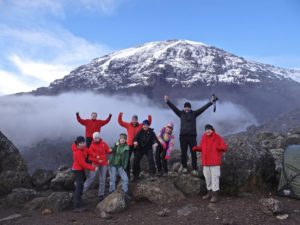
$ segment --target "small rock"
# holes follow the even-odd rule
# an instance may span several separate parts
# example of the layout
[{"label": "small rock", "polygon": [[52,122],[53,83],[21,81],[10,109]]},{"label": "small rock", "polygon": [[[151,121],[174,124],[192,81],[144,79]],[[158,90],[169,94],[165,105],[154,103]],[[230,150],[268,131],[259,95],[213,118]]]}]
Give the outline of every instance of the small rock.
[{"label": "small rock", "polygon": [[127,203],[126,198],[124,192],[120,191],[116,191],[111,194],[107,196],[104,200],[97,205],[96,210],[100,211],[100,212],[104,211],[108,213],[115,213],[120,212],[126,209],[128,204]]},{"label": "small rock", "polygon": [[50,209],[46,209],[44,210],[43,210],[41,214],[44,215],[49,215],[53,213]]},{"label": "small rock", "polygon": [[38,195],[36,191],[32,189],[20,188],[15,188],[6,198],[7,204],[12,205],[10,206],[22,207],[24,203],[25,203],[31,200]]},{"label": "small rock", "polygon": [[280,214],[282,215],[277,215],[276,218],[282,220],[284,220],[288,218],[288,214]]},{"label": "small rock", "polygon": [[62,211],[70,206],[72,202],[73,194],[68,192],[54,192],[49,196],[48,196],[46,201],[45,202],[46,207],[56,212]]},{"label": "small rock", "polygon": [[283,212],[283,204],[278,200],[271,197],[272,198],[266,198],[259,200],[259,202],[262,206],[262,209],[264,213],[269,214],[278,214]]},{"label": "small rock", "polygon": [[163,209],[158,212],[156,212],[156,216],[157,215],[161,217],[165,217],[169,215],[168,214],[170,213],[170,210],[167,208],[165,208]]}]

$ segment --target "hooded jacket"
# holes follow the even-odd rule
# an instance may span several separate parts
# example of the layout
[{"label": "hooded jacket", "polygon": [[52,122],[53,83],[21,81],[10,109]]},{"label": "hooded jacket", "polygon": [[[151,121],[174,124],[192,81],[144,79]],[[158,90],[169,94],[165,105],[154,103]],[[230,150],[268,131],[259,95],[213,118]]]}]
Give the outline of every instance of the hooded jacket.
[{"label": "hooded jacket", "polygon": [[201,114],[208,108],[212,105],[214,104],[210,102],[206,104],[202,107],[194,111],[192,110],[189,112],[188,113],[183,110],[180,111],[173,103],[168,100],[167,103],[167,104],[174,112],[180,119],[181,123],[180,124],[180,136],[197,136],[196,127],[196,118]]},{"label": "hooded jacket", "polygon": [[147,130],[141,129],[138,133],[134,139],[134,141],[136,141],[138,142],[138,146],[137,146],[139,150],[147,150],[152,149],[152,145],[156,143],[157,143],[157,138],[152,128],[150,128]]},{"label": "hooded jacket", "polygon": [[202,160],[202,166],[217,166],[221,165],[221,161],[223,152],[227,151],[228,146],[227,145],[222,137],[217,134],[218,133],[213,132],[212,134],[208,136],[209,135],[204,134],[201,139],[200,144],[197,146],[193,147],[193,151],[198,151],[202,152],[201,158]]},{"label": "hooded jacket", "polygon": [[95,167],[90,164],[86,163],[86,158],[88,153],[87,152],[87,148],[86,148],[82,150],[77,148],[77,147],[74,142],[71,147],[72,148],[73,156],[73,161],[72,170],[78,171],[82,171],[82,170],[86,169],[90,170],[95,171]]},{"label": "hooded jacket", "polygon": [[[135,126],[133,123],[124,122],[122,119],[122,113],[119,113],[118,119],[119,125],[125,128],[126,128],[127,132],[127,143],[129,146],[133,146],[133,142],[135,137],[140,130],[141,130],[143,125],[141,123],[137,123]],[[152,118],[150,114],[148,117],[148,120],[151,126],[152,120]]]},{"label": "hooded jacket", "polygon": [[129,155],[129,147],[126,143],[122,144],[119,143],[121,142],[116,142],[114,146],[112,148],[112,156],[109,161],[109,165],[112,166],[118,167],[122,167],[125,169],[127,168]]},{"label": "hooded jacket", "polygon": [[[87,151],[90,160],[97,165],[106,166],[108,165],[106,154],[111,154],[110,149],[109,147],[103,139],[100,139],[99,142],[94,142],[93,140],[88,150]],[[103,161],[99,162],[99,159]]]}]

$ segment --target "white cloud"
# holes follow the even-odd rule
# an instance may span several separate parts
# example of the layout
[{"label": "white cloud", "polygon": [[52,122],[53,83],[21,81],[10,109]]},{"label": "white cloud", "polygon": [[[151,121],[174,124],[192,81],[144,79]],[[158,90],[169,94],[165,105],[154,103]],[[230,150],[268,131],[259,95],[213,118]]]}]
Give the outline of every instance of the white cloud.
[{"label": "white cloud", "polygon": [[[17,69],[22,77],[36,78],[36,83],[32,85],[30,79],[19,80],[19,85],[16,86],[9,82],[7,85],[12,85],[12,87],[7,88],[0,87],[0,92],[5,93],[12,93],[13,88],[17,92],[24,91],[25,87],[29,87],[32,89],[38,88],[41,84],[47,85],[51,82],[68,74],[73,69],[81,65],[89,62],[94,58],[99,57],[111,51],[107,46],[96,43],[96,44],[88,42],[86,39],[76,36],[64,29],[59,27],[50,27],[46,30],[33,28],[25,30],[4,26],[0,26],[0,38],[2,42],[0,45],[3,54],[0,57],[0,61],[5,55],[5,59],[11,63],[10,70],[6,70],[6,77],[12,74],[9,71]],[[19,76],[15,75],[12,79],[17,80]]]},{"label": "white cloud", "polygon": [[20,92],[26,92],[31,91],[34,87],[28,83],[20,79],[20,76],[16,75],[15,74],[0,70],[0,95],[7,94],[12,94],[16,92],[17,89],[19,93]]}]

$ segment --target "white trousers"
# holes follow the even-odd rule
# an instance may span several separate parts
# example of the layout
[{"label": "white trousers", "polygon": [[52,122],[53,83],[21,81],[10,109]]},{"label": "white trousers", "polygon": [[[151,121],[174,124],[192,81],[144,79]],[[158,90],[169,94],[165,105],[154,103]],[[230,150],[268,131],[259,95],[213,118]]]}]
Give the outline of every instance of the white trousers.
[{"label": "white trousers", "polygon": [[219,184],[220,170],[220,166],[203,166],[203,175],[204,173],[207,189],[207,190],[211,190],[215,192],[215,191],[219,191]]}]

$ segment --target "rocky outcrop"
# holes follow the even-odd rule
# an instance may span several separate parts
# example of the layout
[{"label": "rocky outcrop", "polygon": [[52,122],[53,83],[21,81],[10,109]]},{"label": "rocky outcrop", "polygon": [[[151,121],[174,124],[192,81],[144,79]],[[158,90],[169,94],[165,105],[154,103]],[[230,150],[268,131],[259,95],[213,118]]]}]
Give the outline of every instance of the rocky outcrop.
[{"label": "rocky outcrop", "polygon": [[28,202],[37,196],[37,192],[36,191],[32,189],[20,188],[16,188],[8,195],[7,195],[6,199],[6,203],[11,206],[20,207],[21,207],[27,202]]},{"label": "rocky outcrop", "polygon": [[68,192],[53,192],[52,194],[48,196],[44,203],[45,205],[44,207],[51,210],[51,211],[56,212],[62,211],[70,207],[72,203],[73,195],[72,193]]},{"label": "rocky outcrop", "polygon": [[75,177],[71,169],[66,166],[61,166],[58,170],[56,176],[51,181],[51,182],[50,186],[52,190],[58,191],[69,190],[73,190],[74,188],[74,183]]},{"label": "rocky outcrop", "polygon": [[35,187],[43,189],[47,189],[49,187],[51,179],[55,177],[55,176],[54,172],[50,170],[38,169],[32,175],[32,182]]},{"label": "rocky outcrop", "polygon": [[124,192],[120,191],[115,191],[109,195],[101,202],[97,205],[96,210],[100,212],[100,213],[104,211],[106,213],[117,213],[122,211],[126,209],[128,205],[128,202],[126,201],[126,197]]},{"label": "rocky outcrop", "polygon": [[31,187],[31,180],[27,168],[26,164],[22,158],[18,150],[11,141],[7,139],[5,135],[0,132],[0,197],[9,193],[14,189],[20,187]]},{"label": "rocky outcrop", "polygon": [[179,176],[177,176],[175,177],[174,182],[175,187],[186,195],[194,196],[201,195],[205,194],[206,190],[206,186],[205,181],[201,179],[198,177],[193,177],[192,175],[188,174],[183,174]]},{"label": "rocky outcrop", "polygon": [[164,178],[166,179],[157,179],[153,181],[153,180],[149,179],[141,180],[137,183],[131,184],[130,189],[132,190],[130,190],[134,199],[139,200],[147,200],[154,203],[159,204],[161,204],[173,202],[177,202],[181,200],[185,199],[185,197],[182,192],[177,189],[174,185],[172,180],[170,179]]}]

